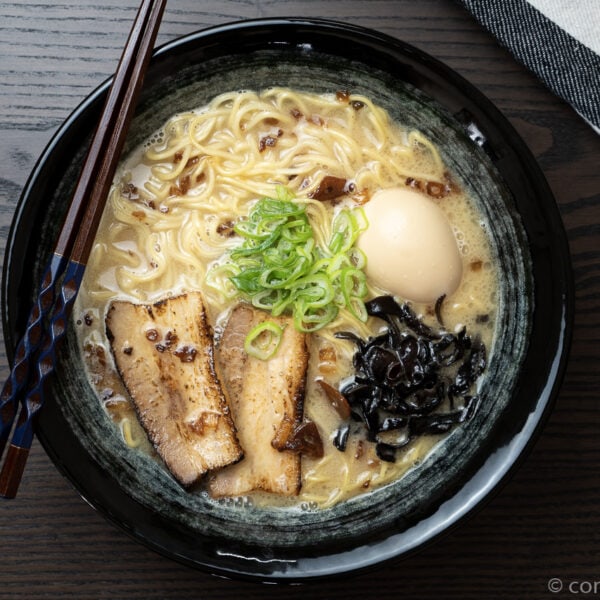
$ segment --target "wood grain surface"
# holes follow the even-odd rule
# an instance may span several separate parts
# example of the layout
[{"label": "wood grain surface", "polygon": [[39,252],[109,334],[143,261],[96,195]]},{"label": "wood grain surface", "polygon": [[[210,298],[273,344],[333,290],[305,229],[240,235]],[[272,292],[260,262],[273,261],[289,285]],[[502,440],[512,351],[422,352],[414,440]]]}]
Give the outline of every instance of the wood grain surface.
[{"label": "wood grain surface", "polygon": [[[207,26],[248,18],[284,16],[326,17],[368,26],[407,41],[445,62],[482,90],[511,121],[536,156],[558,202],[570,242],[576,287],[576,319],[570,362],[557,404],[541,436],[513,478],[477,513],[445,537],[411,557],[366,574],[300,587],[267,586],[223,580],[183,567],[140,546],[90,508],[56,470],[37,442],[34,446],[17,500],[0,502],[0,599],[197,599],[320,598],[435,599],[536,599],[577,596],[600,597],[600,316],[600,138],[568,106],[551,94],[458,5],[450,0],[170,0],[158,38],[159,44]],[[57,128],[82,99],[113,72],[136,9],[136,0],[15,0],[0,0],[0,247],[3,252],[15,207],[30,170]],[[563,592],[551,594],[547,584],[552,577],[563,580]],[[3,380],[9,371],[4,353],[0,365]]]}]

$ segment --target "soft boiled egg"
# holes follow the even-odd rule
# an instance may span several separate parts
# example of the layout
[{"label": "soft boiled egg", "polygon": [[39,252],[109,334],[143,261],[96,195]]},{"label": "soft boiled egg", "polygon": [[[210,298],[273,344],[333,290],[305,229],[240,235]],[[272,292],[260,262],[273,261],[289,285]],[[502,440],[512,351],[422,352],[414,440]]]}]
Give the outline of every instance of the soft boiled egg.
[{"label": "soft boiled egg", "polygon": [[425,303],[435,302],[440,296],[452,294],[459,286],[462,275],[462,261],[456,239],[451,226],[442,210],[431,200],[422,194],[410,189],[398,187],[379,191],[363,206],[370,226],[359,237],[357,244],[367,257],[366,274],[375,285],[406,300]]}]

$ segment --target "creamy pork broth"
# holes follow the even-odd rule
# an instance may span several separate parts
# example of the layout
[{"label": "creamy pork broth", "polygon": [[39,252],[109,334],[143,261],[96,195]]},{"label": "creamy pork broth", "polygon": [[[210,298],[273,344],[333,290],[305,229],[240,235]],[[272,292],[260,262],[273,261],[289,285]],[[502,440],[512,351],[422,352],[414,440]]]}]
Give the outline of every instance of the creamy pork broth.
[{"label": "creamy pork broth", "polygon": [[[285,89],[275,89],[262,92],[234,92],[217,97],[210,105],[174,117],[121,165],[110,195],[75,310],[78,337],[92,386],[129,446],[154,455],[112,361],[110,347],[103,326],[108,305],[116,299],[147,303],[194,290],[202,291],[217,342],[232,309],[240,300],[229,285],[212,277],[213,270],[227,261],[228,252],[241,243],[231,228],[247,216],[259,197],[274,197],[281,185],[306,207],[318,243],[330,238],[333,219],[343,209],[364,205],[377,191],[404,186],[425,195],[443,211],[452,228],[463,264],[461,284],[442,304],[444,327],[451,332],[465,325],[470,336],[480,336],[490,353],[493,344],[497,287],[495,265],[484,224],[475,204],[448,172],[433,142],[393,121],[367,98],[344,93],[318,96]],[[302,488],[294,503],[325,507],[396,479],[419,463],[443,437],[422,435],[397,454],[395,463],[379,459],[373,443],[353,435],[343,453],[331,443],[341,420],[317,382],[321,378],[336,388],[353,375],[352,357],[356,346],[335,336],[336,332],[350,331],[365,339],[381,332],[384,322],[372,316],[363,324],[344,308],[328,326],[309,335],[310,358],[304,407],[305,416],[317,424],[325,448],[322,459],[302,458]],[[319,199],[321,184],[327,176],[346,182],[341,193],[333,199]],[[428,324],[439,329],[433,303],[412,303],[412,308]],[[255,494],[253,502],[290,503],[270,494]],[[368,298],[390,293],[368,280]]]}]

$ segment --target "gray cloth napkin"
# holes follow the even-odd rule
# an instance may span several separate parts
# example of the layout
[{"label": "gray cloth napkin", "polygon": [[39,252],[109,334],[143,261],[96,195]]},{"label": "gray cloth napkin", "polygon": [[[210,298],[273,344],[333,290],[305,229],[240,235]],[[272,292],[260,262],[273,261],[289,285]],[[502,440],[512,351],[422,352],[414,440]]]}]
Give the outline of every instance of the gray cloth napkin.
[{"label": "gray cloth napkin", "polygon": [[600,0],[457,0],[523,64],[536,74],[553,92],[571,105],[596,131],[600,134]]}]

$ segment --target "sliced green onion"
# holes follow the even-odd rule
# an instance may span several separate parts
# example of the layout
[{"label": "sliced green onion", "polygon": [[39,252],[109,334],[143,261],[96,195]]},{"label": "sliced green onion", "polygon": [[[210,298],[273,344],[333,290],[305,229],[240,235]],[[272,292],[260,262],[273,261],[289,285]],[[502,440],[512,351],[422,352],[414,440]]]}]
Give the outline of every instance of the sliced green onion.
[{"label": "sliced green onion", "polygon": [[364,301],[357,297],[352,297],[348,305],[348,309],[353,315],[356,319],[362,322],[366,322],[369,316]]},{"label": "sliced green onion", "polygon": [[367,320],[367,312],[363,300],[367,293],[366,275],[360,270],[355,268],[347,268],[342,271],[340,279],[341,283],[342,293],[345,301],[345,305],[354,317],[363,322]]},{"label": "sliced green onion", "polygon": [[348,251],[347,255],[349,259],[351,264],[356,268],[361,270],[365,268],[367,261],[366,255],[360,248],[354,247]]},{"label": "sliced green onion", "polygon": [[351,297],[364,297],[367,292],[366,276],[364,274],[361,270],[354,268],[345,268],[341,274],[341,285],[344,295]]},{"label": "sliced green onion", "polygon": [[231,280],[238,289],[243,292],[250,295],[258,292],[262,289],[259,283],[259,278],[262,272],[260,267],[247,267],[243,270],[240,273],[231,277]]},{"label": "sliced green onion", "polygon": [[337,214],[333,221],[332,228],[333,234],[329,244],[330,251],[334,254],[347,251],[351,247],[354,242],[354,230],[352,221],[349,210],[343,210]]},{"label": "sliced green onion", "polygon": [[267,360],[275,354],[280,345],[283,333],[283,328],[273,321],[267,320],[252,328],[245,339],[244,348],[247,354],[256,358],[263,360]]},{"label": "sliced green onion", "polygon": [[[246,219],[235,225],[235,232],[243,238],[242,244],[230,252],[231,267],[230,281],[240,293],[256,307],[269,312],[273,315],[292,314],[297,330],[309,332],[318,330],[336,318],[340,309],[346,309],[356,318],[364,322],[367,317],[364,301],[367,294],[366,278],[362,270],[367,262],[363,252],[354,246],[359,235],[368,225],[363,209],[341,209],[334,218],[330,238],[326,246],[318,246],[304,205],[296,201],[288,190],[278,186],[275,198],[262,198],[254,205]],[[217,286],[223,279],[215,274],[210,276]]]},{"label": "sliced green onion", "polygon": [[367,229],[369,225],[369,221],[363,208],[360,207],[350,212],[353,227],[356,232],[356,236]]},{"label": "sliced green onion", "polygon": [[239,275],[240,271],[240,267],[234,263],[229,262],[215,266],[208,271],[206,278],[206,284],[213,289],[221,293],[227,299],[232,299],[237,295],[239,288],[233,281],[233,278]]},{"label": "sliced green onion", "polygon": [[322,328],[335,319],[339,311],[338,307],[333,304],[328,305],[318,309],[309,309],[305,304],[300,303],[297,310],[294,311],[294,326],[299,331],[307,333],[312,333]]},{"label": "sliced green onion", "polygon": [[295,297],[303,300],[309,308],[320,308],[325,306],[331,302],[334,298],[335,292],[331,283],[324,273],[308,276],[296,282],[294,286],[293,293]]},{"label": "sliced green onion", "polygon": [[274,316],[278,316],[284,312],[289,307],[291,303],[288,296],[283,290],[273,289],[267,289],[259,291],[251,297],[251,302],[254,307],[270,312]]},{"label": "sliced green onion", "polygon": [[310,265],[308,259],[300,257],[291,271],[283,267],[272,267],[262,272],[259,276],[259,284],[264,287],[269,288],[288,288],[296,282],[300,277],[306,273]]}]

